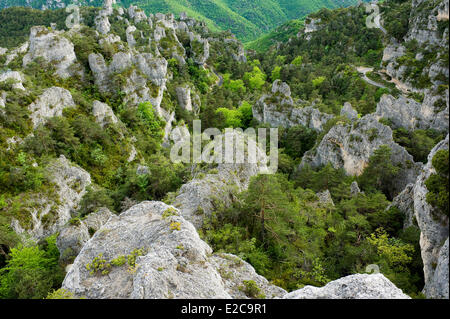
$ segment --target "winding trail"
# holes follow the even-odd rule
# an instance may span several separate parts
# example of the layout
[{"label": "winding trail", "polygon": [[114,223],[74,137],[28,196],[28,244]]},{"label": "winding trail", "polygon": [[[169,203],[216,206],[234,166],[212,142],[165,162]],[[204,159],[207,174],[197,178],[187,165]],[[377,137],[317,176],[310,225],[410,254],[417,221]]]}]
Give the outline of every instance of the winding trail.
[{"label": "winding trail", "polygon": [[363,77],[362,75],[363,80],[372,85],[381,88],[385,88],[387,87],[383,85],[372,80],[367,77],[367,73],[373,71],[373,68],[369,67],[358,66],[357,68],[356,66],[357,71],[363,75]]}]

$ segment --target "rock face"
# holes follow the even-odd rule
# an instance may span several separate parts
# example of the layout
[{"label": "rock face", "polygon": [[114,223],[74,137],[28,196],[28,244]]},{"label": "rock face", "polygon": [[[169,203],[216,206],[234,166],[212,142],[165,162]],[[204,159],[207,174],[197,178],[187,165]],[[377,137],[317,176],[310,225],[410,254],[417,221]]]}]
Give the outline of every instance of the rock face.
[{"label": "rock face", "polygon": [[345,116],[351,120],[357,119],[358,118],[358,114],[356,110],[353,109],[352,105],[348,102],[346,102],[342,108],[341,111],[340,115],[343,116]]},{"label": "rock face", "polygon": [[325,123],[333,117],[332,115],[326,114],[310,106],[304,107],[295,107],[288,84],[280,81],[281,80],[277,80],[273,83],[272,90],[272,94],[262,96],[258,102],[252,108],[253,115],[256,120],[262,123],[268,123],[272,126],[276,127],[280,126],[289,127],[297,125],[301,125],[318,130],[322,130]]},{"label": "rock face", "polygon": [[427,129],[431,128],[443,131],[448,131],[449,125],[448,88],[446,91],[447,103],[446,108],[439,112],[436,113],[434,103],[437,98],[427,93],[422,104],[412,99],[407,98],[402,95],[396,98],[390,95],[383,95],[378,103],[375,115],[379,118],[385,118],[390,120],[395,127],[403,127],[409,129]]},{"label": "rock face", "polygon": [[0,73],[0,82],[12,82],[12,88],[15,89],[21,90],[25,90],[25,89],[22,83],[23,81],[23,77],[20,72],[7,70],[9,71],[7,71]]},{"label": "rock face", "polygon": [[107,124],[112,123],[116,123],[119,121],[118,120],[110,106],[104,103],[98,101],[94,101],[93,104],[93,111],[92,109],[93,114],[96,118],[96,121],[103,127]]},{"label": "rock face", "polygon": [[67,262],[78,255],[85,243],[90,239],[92,235],[102,227],[113,215],[107,208],[100,208],[99,210],[88,215],[85,219],[74,221],[73,223],[68,225],[61,230],[57,238],[57,246],[63,262]]},{"label": "rock face", "polygon": [[61,116],[64,108],[70,107],[74,107],[75,104],[69,91],[63,88],[57,87],[52,87],[45,90],[39,98],[28,107],[32,114],[30,116],[32,120],[35,129],[40,123],[45,123],[46,119],[57,116]]},{"label": "rock face", "polygon": [[[407,73],[408,66],[402,61],[398,59],[406,54],[406,43],[414,40],[420,48],[414,51],[425,50],[436,53],[435,57],[423,62],[425,66],[421,72],[421,76],[428,78],[431,83],[431,88],[434,89],[441,84],[447,84],[449,75],[448,63],[446,66],[445,59],[446,50],[441,50],[448,47],[448,12],[449,0],[435,1],[431,1],[413,0],[411,6],[411,10],[408,27],[408,31],[402,41],[392,40],[390,45],[385,48],[383,59],[383,63],[387,74],[393,78],[395,82],[399,82],[400,86],[407,90],[421,92],[429,90],[430,88],[418,85],[417,77],[408,77]],[[418,53],[415,57],[416,60],[423,60],[424,56]],[[442,29],[442,22],[447,22],[447,27]],[[447,80],[443,79],[442,74]]]},{"label": "rock face", "polygon": [[61,77],[64,78],[70,77],[74,73],[70,68],[76,61],[76,57],[73,44],[58,31],[51,31],[42,26],[36,26],[31,28],[28,53],[23,57],[23,66],[25,66],[37,58],[43,58],[46,62],[55,64],[56,70],[56,74]]},{"label": "rock face", "polygon": [[411,183],[407,185],[403,191],[394,198],[391,204],[387,208],[388,211],[392,207],[396,207],[403,213],[404,217],[404,229],[414,225],[414,218],[415,220],[414,211],[414,184]]},{"label": "rock face", "polygon": [[421,163],[414,163],[413,157],[402,147],[393,141],[392,131],[389,127],[379,123],[375,117],[371,115],[366,115],[358,121],[350,123],[341,122],[336,124],[324,137],[316,148],[305,153],[299,168],[309,165],[312,167],[318,167],[331,163],[334,168],[344,168],[348,175],[360,175],[368,164],[370,156],[382,145],[386,145],[392,150],[392,162],[395,164],[402,163],[402,168],[393,187],[392,194],[397,194],[403,190],[407,184],[414,182],[419,173],[421,167]]},{"label": "rock face", "polygon": [[[160,112],[159,108],[161,103],[167,80],[167,61],[162,57],[156,57],[150,53],[124,52],[119,52],[114,54],[111,62],[108,67],[102,55],[93,53],[89,54],[89,64],[94,76],[95,82],[101,92],[110,92],[119,89],[126,94],[126,101],[135,104],[142,102],[150,101],[155,108]],[[113,83],[118,74],[126,75],[125,82],[118,85]],[[153,89],[150,91],[149,85]]]},{"label": "rock face", "polygon": [[58,159],[54,160],[46,169],[51,181],[56,188],[54,196],[48,198],[39,193],[36,203],[30,212],[32,219],[32,228],[28,230],[24,230],[20,225],[17,220],[13,220],[12,225],[13,229],[18,233],[24,233],[25,231],[35,239],[43,238],[54,233],[63,227],[71,218],[72,211],[76,209],[86,191],[86,187],[91,184],[91,179],[89,173],[78,167],[74,166],[62,155]]},{"label": "rock face", "polygon": [[311,286],[307,286],[299,290],[289,293],[282,298],[286,299],[410,299],[410,297],[405,294],[385,277],[381,274],[355,274],[335,280],[320,288]]},{"label": "rock face", "polygon": [[432,159],[439,150],[449,149],[449,136],[447,135],[446,139],[442,141],[435,146],[429,155],[428,162],[424,167],[414,186],[414,211],[417,222],[421,232],[420,239],[421,253],[423,261],[425,282],[424,293],[428,298],[449,298],[448,263],[449,263],[448,254],[449,221],[447,216],[435,212],[432,206],[427,203],[426,198],[428,191],[424,183],[435,171],[432,165]]},{"label": "rock face", "polygon": [[[257,175],[267,167],[267,158],[261,149],[257,148],[256,163],[231,164],[227,163],[218,164],[217,168],[211,173],[201,174],[182,186],[174,202],[174,206],[178,208],[185,219],[193,223],[195,227],[199,228],[202,226],[204,217],[210,215],[214,209],[216,200],[226,206],[231,204],[233,198],[240,192],[247,189],[251,177]],[[241,136],[245,136],[233,133],[232,137]]]},{"label": "rock face", "polygon": [[193,55],[193,59],[196,64],[200,65],[204,65],[208,59],[209,57],[209,52],[210,46],[208,40],[202,38],[198,35],[193,33],[190,33],[190,44]]},{"label": "rock face", "polygon": [[[142,202],[118,216],[113,216],[85,245],[64,279],[63,287],[79,296],[90,298],[131,298],[142,299],[165,298],[227,298],[246,297],[239,289],[243,284],[243,280],[253,280],[267,297],[279,297],[285,294],[284,290],[269,284],[266,279],[257,275],[249,265],[233,255],[211,255],[212,249],[200,239],[193,225],[180,216],[176,209],[161,202]],[[108,275],[96,273],[91,274],[85,267],[101,254],[106,263],[120,256],[128,256],[136,249],[141,249],[133,265],[110,266]]]},{"label": "rock face", "polygon": [[177,87],[176,90],[177,97],[179,105],[184,109],[188,111],[192,111],[191,88],[188,86],[184,87]]}]

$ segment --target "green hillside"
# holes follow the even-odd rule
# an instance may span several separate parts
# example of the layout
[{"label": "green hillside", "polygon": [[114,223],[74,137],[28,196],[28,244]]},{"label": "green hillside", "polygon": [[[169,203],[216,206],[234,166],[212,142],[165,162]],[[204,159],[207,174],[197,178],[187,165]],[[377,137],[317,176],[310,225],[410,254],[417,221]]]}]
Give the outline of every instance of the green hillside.
[{"label": "green hillside", "polygon": [[[229,30],[241,40],[247,42],[254,40],[260,36],[267,33],[289,20],[301,18],[324,7],[333,8],[355,4],[358,0],[117,0],[117,3],[127,7],[131,4],[140,6],[148,13],[155,13],[159,12],[166,13],[171,12],[177,15],[183,11],[193,18],[205,21],[211,30]],[[45,0],[30,1],[24,0],[5,0],[0,3],[0,8],[15,6],[31,6],[40,9],[44,7],[59,8],[63,3],[72,3],[73,1],[65,0],[52,4]],[[79,4],[97,6],[101,4],[103,0],[78,0]]]}]

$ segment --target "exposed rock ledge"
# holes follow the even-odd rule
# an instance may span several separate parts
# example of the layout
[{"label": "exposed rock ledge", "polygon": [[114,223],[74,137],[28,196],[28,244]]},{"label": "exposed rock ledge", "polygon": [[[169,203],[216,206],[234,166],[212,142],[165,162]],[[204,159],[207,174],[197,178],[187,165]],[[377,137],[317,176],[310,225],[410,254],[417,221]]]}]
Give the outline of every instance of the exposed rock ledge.
[{"label": "exposed rock ledge", "polygon": [[[142,202],[118,216],[113,216],[85,245],[71,267],[64,280],[63,287],[79,296],[90,298],[129,298],[138,299],[169,298],[248,298],[241,289],[244,280],[253,280],[267,298],[282,297],[286,292],[282,289],[272,285],[264,278],[258,275],[250,265],[233,255],[213,255],[210,247],[200,239],[193,225],[181,217],[178,210],[161,202]],[[122,255],[126,256],[136,249],[144,249],[143,255],[137,258],[135,268],[127,270],[127,265],[111,267],[111,271],[107,275],[95,274],[91,275],[85,266],[102,253],[105,260],[110,260]]]},{"label": "exposed rock ledge", "polygon": [[282,297],[285,299],[410,299],[410,297],[405,294],[385,277],[381,274],[355,274],[338,279],[329,283],[325,286],[320,288],[311,286],[307,286],[303,288],[290,293]]}]

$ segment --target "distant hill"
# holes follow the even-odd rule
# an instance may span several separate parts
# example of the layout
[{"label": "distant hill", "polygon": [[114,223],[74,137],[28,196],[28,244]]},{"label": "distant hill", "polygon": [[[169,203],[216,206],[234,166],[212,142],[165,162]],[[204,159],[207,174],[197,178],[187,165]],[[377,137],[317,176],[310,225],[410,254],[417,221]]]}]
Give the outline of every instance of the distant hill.
[{"label": "distant hill", "polygon": [[[252,41],[265,34],[289,20],[301,18],[324,7],[329,8],[345,7],[357,3],[357,0],[136,0],[117,0],[118,4],[127,7],[131,4],[137,5],[142,8],[148,13],[160,12],[165,13],[170,12],[177,14],[184,11],[190,16],[206,22],[209,28],[213,30],[229,30],[244,42]],[[48,8],[52,9],[64,7],[68,3],[79,3],[83,5],[99,6],[103,0],[80,0],[76,1],[68,0],[2,0],[0,4],[0,8],[15,6],[31,6],[39,9]]]}]

